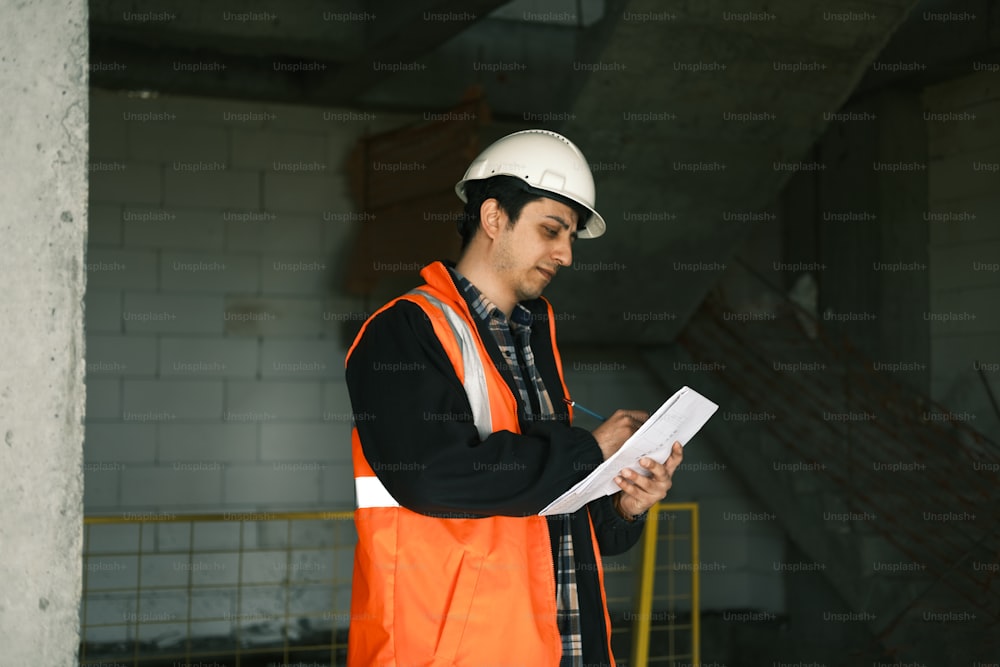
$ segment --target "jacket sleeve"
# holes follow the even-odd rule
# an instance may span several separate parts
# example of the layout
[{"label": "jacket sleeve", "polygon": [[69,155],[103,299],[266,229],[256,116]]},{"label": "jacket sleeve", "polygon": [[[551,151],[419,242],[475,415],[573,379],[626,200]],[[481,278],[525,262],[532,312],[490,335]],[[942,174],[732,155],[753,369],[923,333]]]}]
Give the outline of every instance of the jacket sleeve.
[{"label": "jacket sleeve", "polygon": [[623,518],[614,507],[612,496],[606,496],[588,503],[587,508],[590,514],[598,544],[601,554],[611,556],[621,554],[629,550],[637,543],[641,536],[645,525],[645,515],[634,521],[628,521]]},{"label": "jacket sleeve", "polygon": [[346,379],[362,449],[377,477],[399,504],[416,512],[435,515],[450,514],[526,516],[536,513],[582,478],[604,459],[591,432],[555,421],[541,421],[530,424],[522,434],[501,430],[481,439],[472,418],[472,409],[462,384],[421,308],[402,300],[370,321],[347,362]]}]

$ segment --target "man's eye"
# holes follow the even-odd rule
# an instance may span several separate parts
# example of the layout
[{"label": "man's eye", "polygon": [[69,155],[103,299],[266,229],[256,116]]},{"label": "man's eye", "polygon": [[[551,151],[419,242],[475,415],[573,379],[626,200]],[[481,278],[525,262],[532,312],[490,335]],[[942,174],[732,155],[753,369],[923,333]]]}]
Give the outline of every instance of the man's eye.
[{"label": "man's eye", "polygon": [[551,228],[544,228],[547,233],[552,237],[554,237],[558,236],[558,230]]}]

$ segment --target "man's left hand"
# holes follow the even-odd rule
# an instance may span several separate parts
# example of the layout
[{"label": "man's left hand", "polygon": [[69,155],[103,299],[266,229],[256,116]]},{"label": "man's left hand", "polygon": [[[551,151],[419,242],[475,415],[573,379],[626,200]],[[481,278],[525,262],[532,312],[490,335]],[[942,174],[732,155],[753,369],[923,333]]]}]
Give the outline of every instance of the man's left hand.
[{"label": "man's left hand", "polygon": [[650,458],[644,456],[638,464],[649,473],[649,478],[627,468],[614,479],[622,490],[615,500],[615,506],[625,518],[630,519],[642,514],[665,497],[672,484],[672,477],[683,458],[683,448],[679,442],[675,442],[670,455],[663,465]]}]

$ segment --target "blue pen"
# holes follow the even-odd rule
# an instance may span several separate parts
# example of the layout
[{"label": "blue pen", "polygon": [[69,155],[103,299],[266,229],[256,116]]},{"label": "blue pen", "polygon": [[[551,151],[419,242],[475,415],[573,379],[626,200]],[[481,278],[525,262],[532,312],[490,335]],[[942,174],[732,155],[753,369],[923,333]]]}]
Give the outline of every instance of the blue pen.
[{"label": "blue pen", "polygon": [[602,421],[606,421],[606,418],[597,413],[590,410],[581,405],[577,402],[567,398],[563,398],[564,402],[573,407]]}]

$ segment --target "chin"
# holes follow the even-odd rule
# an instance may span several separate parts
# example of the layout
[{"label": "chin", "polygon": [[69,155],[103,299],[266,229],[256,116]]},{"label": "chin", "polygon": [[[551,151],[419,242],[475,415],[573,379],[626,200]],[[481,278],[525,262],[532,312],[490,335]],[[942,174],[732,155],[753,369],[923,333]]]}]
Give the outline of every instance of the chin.
[{"label": "chin", "polygon": [[529,290],[523,290],[519,293],[518,297],[518,301],[525,301],[537,299],[541,296],[543,292],[543,288],[537,288]]}]

